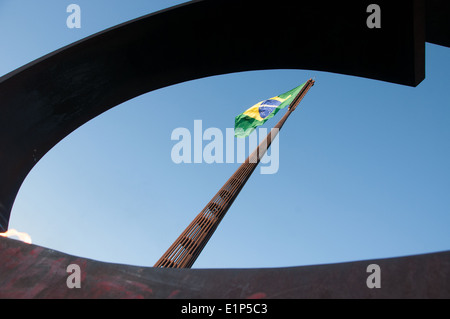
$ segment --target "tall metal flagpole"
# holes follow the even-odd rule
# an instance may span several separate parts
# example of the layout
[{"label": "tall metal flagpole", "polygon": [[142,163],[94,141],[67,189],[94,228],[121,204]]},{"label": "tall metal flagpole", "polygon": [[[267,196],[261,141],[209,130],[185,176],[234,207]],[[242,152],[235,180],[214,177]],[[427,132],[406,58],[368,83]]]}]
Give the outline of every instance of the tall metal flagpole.
[{"label": "tall metal flagpole", "polygon": [[168,268],[191,268],[194,263],[216,229],[228,210],[251,175],[284,124],[290,115],[295,109],[310,88],[314,85],[315,80],[309,79],[287,109],[288,110],[276,125],[271,130],[266,137],[253,152],[229,179],[205,207],[189,225],[153,267]]}]

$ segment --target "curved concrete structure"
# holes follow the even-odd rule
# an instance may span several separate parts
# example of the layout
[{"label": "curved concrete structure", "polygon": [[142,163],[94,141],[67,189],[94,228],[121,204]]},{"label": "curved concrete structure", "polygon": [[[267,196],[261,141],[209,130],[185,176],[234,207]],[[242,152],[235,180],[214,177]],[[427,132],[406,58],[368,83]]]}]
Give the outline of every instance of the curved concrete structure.
[{"label": "curved concrete structure", "polygon": [[[26,176],[41,157],[66,136],[86,122],[113,107],[146,92],[185,81],[214,75],[251,70],[278,69],[308,69],[332,72],[415,86],[423,80],[425,75],[424,54],[425,41],[450,46],[449,2],[445,0],[376,1],[382,8],[382,29],[371,29],[366,26],[368,0],[338,1],[331,3],[277,0],[275,9],[273,2],[230,0],[194,1],[131,21],[96,34],[38,59],[0,78],[0,232],[7,229],[11,210],[15,197]],[[80,297],[231,298],[262,297],[273,298],[342,297],[371,298],[449,298],[449,252],[444,253],[344,264],[272,269],[220,270],[156,269],[101,263],[67,255],[40,247],[0,238],[0,297],[39,298]],[[79,263],[82,269],[84,290],[70,290],[65,284],[67,276],[66,268],[69,263]],[[378,263],[383,270],[383,289],[368,289],[365,284],[367,263]],[[210,278],[218,279],[218,284],[211,283]]]}]

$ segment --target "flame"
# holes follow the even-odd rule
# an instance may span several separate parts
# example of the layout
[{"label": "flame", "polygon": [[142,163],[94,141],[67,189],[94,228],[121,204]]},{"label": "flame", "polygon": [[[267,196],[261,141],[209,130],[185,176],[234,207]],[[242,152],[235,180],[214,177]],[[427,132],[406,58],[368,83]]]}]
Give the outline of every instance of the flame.
[{"label": "flame", "polygon": [[14,236],[18,237],[18,239],[28,244],[31,244],[32,242],[31,237],[26,233],[17,231],[16,229],[10,229],[3,233],[0,233],[0,236],[5,237],[10,237]]}]

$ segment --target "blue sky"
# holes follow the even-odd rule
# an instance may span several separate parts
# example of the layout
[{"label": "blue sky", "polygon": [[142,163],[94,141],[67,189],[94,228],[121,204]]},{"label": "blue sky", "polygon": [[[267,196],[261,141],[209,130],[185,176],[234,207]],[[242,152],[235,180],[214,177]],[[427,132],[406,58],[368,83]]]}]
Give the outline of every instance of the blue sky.
[{"label": "blue sky", "polygon": [[[235,116],[259,101],[282,93],[315,76],[316,83],[280,132],[280,165],[277,174],[263,175],[255,171],[195,264],[193,268],[233,268],[297,266],[391,257],[448,250],[450,239],[450,95],[450,49],[426,43],[426,79],[416,88],[350,76],[307,70],[275,70],[247,72],[215,76],[179,84],[151,92],[124,103],[85,124],[58,144],[37,163],[24,182],[15,201],[9,227],[29,233],[35,244],[83,257],[110,262],[147,266],[152,266],[237,168],[239,163],[217,164],[175,164],[171,158],[171,149],[177,142],[170,139],[172,131],[181,126],[193,131],[194,120],[202,120],[203,128],[216,127],[222,130],[233,127]],[[0,0],[0,76],[5,74],[54,50],[115,25],[185,1],[64,1],[58,0],[24,1]],[[81,5],[82,29],[68,29],[66,7],[72,3]],[[269,128],[283,115],[283,111],[263,126]]]}]

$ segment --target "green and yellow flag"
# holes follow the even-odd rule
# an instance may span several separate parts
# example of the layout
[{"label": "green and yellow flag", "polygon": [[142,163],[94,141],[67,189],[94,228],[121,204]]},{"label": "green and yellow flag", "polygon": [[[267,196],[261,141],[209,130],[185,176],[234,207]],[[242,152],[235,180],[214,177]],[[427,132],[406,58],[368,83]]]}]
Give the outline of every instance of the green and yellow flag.
[{"label": "green and yellow flag", "polygon": [[256,127],[261,125],[274,116],[278,111],[291,103],[306,83],[306,82],[287,92],[263,101],[259,102],[244,112],[235,117],[235,137],[245,137],[251,134]]}]

